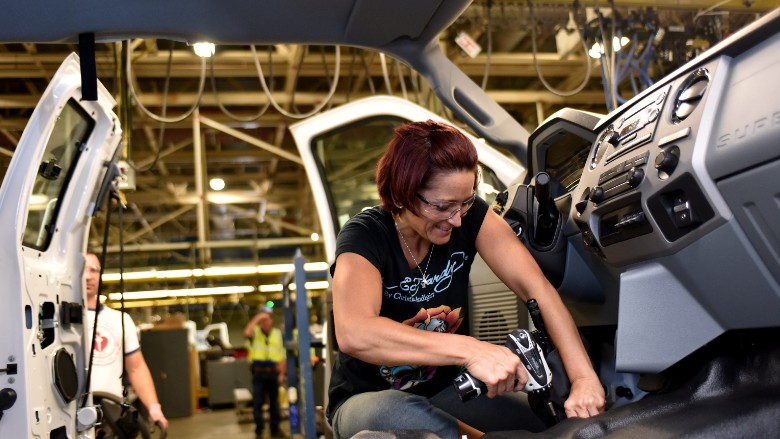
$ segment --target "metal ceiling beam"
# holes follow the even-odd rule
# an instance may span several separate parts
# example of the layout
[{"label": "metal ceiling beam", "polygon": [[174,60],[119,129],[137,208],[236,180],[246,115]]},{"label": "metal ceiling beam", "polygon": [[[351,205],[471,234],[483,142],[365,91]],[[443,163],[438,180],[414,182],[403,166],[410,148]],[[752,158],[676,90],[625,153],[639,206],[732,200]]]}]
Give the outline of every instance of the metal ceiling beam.
[{"label": "metal ceiling beam", "polygon": [[227,126],[205,116],[200,116],[199,119],[202,124],[226,133],[252,145],[256,146],[298,164],[302,166],[303,162],[301,158],[282,149],[256,138],[247,135],[237,130]]}]

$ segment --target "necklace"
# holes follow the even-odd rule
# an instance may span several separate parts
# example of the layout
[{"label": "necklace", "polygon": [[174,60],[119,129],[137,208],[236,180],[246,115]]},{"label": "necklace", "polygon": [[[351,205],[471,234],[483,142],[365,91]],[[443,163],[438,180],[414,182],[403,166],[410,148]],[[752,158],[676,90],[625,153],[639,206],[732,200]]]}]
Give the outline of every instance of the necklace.
[{"label": "necklace", "polygon": [[418,271],[422,274],[422,280],[418,281],[417,286],[421,283],[425,283],[427,276],[427,272],[430,262],[432,258],[432,253],[434,245],[431,242],[431,246],[429,250],[429,255],[425,270],[422,270],[419,264],[410,248],[407,243],[404,236],[401,232],[398,226],[397,222],[394,222],[395,227],[402,241],[408,252],[412,258],[417,267]]}]

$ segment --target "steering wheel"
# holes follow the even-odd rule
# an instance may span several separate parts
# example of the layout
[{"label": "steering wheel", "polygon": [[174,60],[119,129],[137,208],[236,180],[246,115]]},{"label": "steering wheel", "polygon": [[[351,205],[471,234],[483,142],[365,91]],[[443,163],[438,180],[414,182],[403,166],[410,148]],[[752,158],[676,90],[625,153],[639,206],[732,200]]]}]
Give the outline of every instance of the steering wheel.
[{"label": "steering wheel", "polygon": [[[96,426],[96,437],[100,439],[134,439],[140,436],[143,439],[165,439],[167,435],[167,429],[162,427],[159,423],[153,423],[149,417],[146,409],[139,400],[130,405],[123,404],[121,399],[110,393],[97,391],[92,393],[94,404],[100,406],[102,410],[102,420],[100,425]],[[159,433],[153,437],[154,432]]]}]

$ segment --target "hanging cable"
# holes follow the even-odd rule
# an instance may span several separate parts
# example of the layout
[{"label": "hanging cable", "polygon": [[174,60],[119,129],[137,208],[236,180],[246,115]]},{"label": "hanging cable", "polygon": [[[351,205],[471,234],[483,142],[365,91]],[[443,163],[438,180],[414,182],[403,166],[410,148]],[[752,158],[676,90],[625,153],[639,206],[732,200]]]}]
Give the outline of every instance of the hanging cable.
[{"label": "hanging cable", "polygon": [[[610,95],[612,100],[611,103],[612,104],[611,109],[615,109],[618,105],[617,100],[617,86],[616,67],[615,60],[616,62],[616,54],[614,40],[615,42],[616,30],[616,18],[617,12],[613,0],[608,0],[611,10],[611,32],[610,37],[612,37],[608,46],[610,48],[609,52],[610,56],[610,68],[612,76]],[[619,40],[617,44],[620,44]]]},{"label": "hanging cable", "polygon": [[98,316],[101,305],[100,298],[103,291],[103,276],[107,251],[111,213],[111,202],[112,196],[107,199],[106,218],[104,228],[102,250],[100,258],[100,271],[98,279],[96,308],[93,323],[92,333],[90,341],[89,356],[87,367],[85,383],[85,392],[82,396],[81,405],[82,408],[86,407],[88,401],[88,397],[91,392],[91,382],[93,367],[93,362],[95,342],[94,341],[97,334]]},{"label": "hanging cable", "polygon": [[[123,211],[125,207],[121,200],[118,193],[113,194],[117,201],[118,211],[118,220],[119,256],[119,278],[121,322],[122,340],[122,353],[124,357],[126,351],[125,328],[125,318],[126,316],[125,305],[124,263],[124,238]],[[129,408],[128,395],[128,386],[123,379],[122,404],[123,410]],[[125,361],[122,361],[122,376],[127,376],[126,365]]]},{"label": "hanging cable", "polygon": [[[340,46],[335,46],[335,60],[334,77],[328,94],[322,102],[308,113],[292,113],[285,110],[279,105],[273,97],[265,81],[259,61],[255,55],[255,64],[260,74],[261,84],[272,106],[279,112],[285,116],[297,119],[301,119],[309,117],[317,113],[323,109],[332,98],[335,93],[338,82],[340,71]],[[254,45],[251,46],[253,53],[255,53]]]},{"label": "hanging cable", "polygon": [[[167,98],[169,89],[170,77],[172,62],[173,48],[174,44],[171,40],[169,43],[169,49],[168,60],[166,64],[166,78],[164,82],[163,95],[163,100],[161,112],[161,116],[165,119],[167,112]],[[154,153],[155,153],[153,161],[144,169],[139,169],[131,165],[136,171],[138,173],[147,172],[153,169],[156,165],[159,159],[164,141],[164,132],[165,134],[166,123],[162,122],[161,121],[157,143]]]},{"label": "hanging cable", "polygon": [[[326,59],[324,48],[323,46],[320,46],[320,51],[323,68],[325,72],[325,77],[328,82],[330,82],[330,74]],[[326,110],[330,110],[333,105],[333,100],[329,99],[327,104],[325,108]],[[299,76],[300,69],[299,69],[295,76]],[[297,84],[297,77],[296,82]]]},{"label": "hanging cable", "polygon": [[536,27],[535,15],[532,1],[528,0],[528,4],[530,11],[532,46],[532,52],[534,67],[538,77],[547,90],[559,96],[565,97],[575,95],[584,89],[590,79],[591,73],[591,63],[586,44],[581,32],[577,32],[582,43],[586,61],[586,69],[585,76],[581,84],[569,91],[562,91],[555,88],[547,82],[542,73],[537,58]]},{"label": "hanging cable", "polygon": [[[293,86],[291,91],[289,108],[295,113],[299,113],[299,111],[295,101],[296,97],[297,87],[298,82],[300,78],[301,67],[304,63],[305,58],[306,50],[299,50],[297,63],[295,65],[295,74],[292,82]],[[270,64],[268,69],[272,68],[272,64]],[[273,91],[273,86],[269,88]]]},{"label": "hanging cable", "polygon": [[387,66],[386,57],[384,53],[380,53],[380,63],[385,84],[386,88],[387,94],[392,95],[392,90]]},{"label": "hanging cable", "polygon": [[371,74],[370,69],[364,55],[363,51],[360,52],[360,57],[366,76],[367,81],[369,85],[369,89],[371,94],[376,94],[376,91]]},{"label": "hanging cable", "polygon": [[421,100],[419,82],[419,75],[412,69],[407,66],[408,71],[409,69],[410,82],[414,96],[414,102],[420,106]]},{"label": "hanging cable", "polygon": [[613,70],[613,66],[611,62],[611,58],[607,49],[607,39],[606,32],[604,30],[603,21],[604,17],[599,8],[597,1],[596,6],[596,11],[597,17],[592,21],[596,21],[598,25],[598,31],[595,40],[597,43],[600,35],[601,39],[601,47],[600,64],[602,72],[602,82],[605,95],[605,103],[609,111],[613,110],[616,106],[613,104],[612,89],[613,91],[612,82],[615,80]]},{"label": "hanging cable", "polygon": [[354,65],[356,60],[356,56],[355,52],[357,49],[351,47],[351,57],[348,72],[347,78],[347,82],[345,96],[345,101],[346,103],[350,102],[350,97],[352,85],[352,82],[354,78]]},{"label": "hanging cable", "polygon": [[[199,105],[202,94],[205,87],[206,67],[206,62],[204,58],[201,58],[201,73],[197,96],[191,108],[179,117],[169,118],[163,116],[155,115],[143,105],[139,97],[133,84],[131,54],[131,50],[128,49],[126,63],[128,87],[131,94],[139,109],[150,118],[159,122],[168,123],[177,123],[183,121],[191,115]],[[163,96],[164,104],[167,100],[167,96]]]},{"label": "hanging cable", "polygon": [[399,82],[401,89],[402,96],[404,100],[408,100],[408,96],[405,81],[405,77],[402,71],[401,64],[398,60],[394,60],[395,66],[395,70],[398,77]]},{"label": "hanging cable", "polygon": [[[210,78],[211,88],[216,102],[221,111],[230,118],[240,122],[254,122],[264,115],[270,106],[270,102],[267,101],[263,107],[255,114],[251,116],[239,116],[231,112],[224,106],[219,97],[216,84],[216,79],[214,73],[214,62],[212,56],[209,61],[210,69]],[[269,62],[270,64],[271,49],[269,46]],[[256,52],[253,51],[253,56],[257,56]],[[260,71],[256,72],[260,75]]]}]

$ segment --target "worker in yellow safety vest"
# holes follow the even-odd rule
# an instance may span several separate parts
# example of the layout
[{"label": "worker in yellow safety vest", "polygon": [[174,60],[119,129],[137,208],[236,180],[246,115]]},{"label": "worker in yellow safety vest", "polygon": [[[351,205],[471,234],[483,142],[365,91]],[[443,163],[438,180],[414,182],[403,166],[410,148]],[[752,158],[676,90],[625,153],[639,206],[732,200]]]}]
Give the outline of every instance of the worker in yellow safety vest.
[{"label": "worker in yellow safety vest", "polygon": [[246,326],[244,332],[247,339],[248,357],[251,367],[253,386],[253,413],[256,426],[255,433],[257,438],[262,438],[264,428],[263,405],[266,395],[268,395],[269,403],[269,416],[270,432],[272,437],[285,437],[280,429],[279,386],[284,379],[286,353],[281,330],[273,326],[273,313],[271,308],[262,307]]}]

